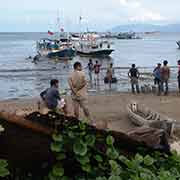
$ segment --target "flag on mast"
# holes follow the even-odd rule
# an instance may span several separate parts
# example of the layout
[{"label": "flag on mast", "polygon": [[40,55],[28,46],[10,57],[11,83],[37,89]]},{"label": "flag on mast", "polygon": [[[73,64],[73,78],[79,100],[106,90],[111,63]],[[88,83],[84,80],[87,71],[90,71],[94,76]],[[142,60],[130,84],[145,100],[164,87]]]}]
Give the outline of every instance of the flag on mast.
[{"label": "flag on mast", "polygon": [[48,35],[53,35],[54,33],[48,30]]}]

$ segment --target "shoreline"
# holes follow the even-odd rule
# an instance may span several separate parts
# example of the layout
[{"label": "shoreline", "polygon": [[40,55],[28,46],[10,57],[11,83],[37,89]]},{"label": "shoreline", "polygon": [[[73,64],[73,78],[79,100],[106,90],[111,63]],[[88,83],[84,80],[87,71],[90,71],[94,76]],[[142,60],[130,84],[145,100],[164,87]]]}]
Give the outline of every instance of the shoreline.
[{"label": "shoreline", "polygon": [[[113,130],[125,132],[135,127],[130,121],[127,115],[126,107],[128,103],[134,101],[142,104],[148,107],[153,110],[165,115],[172,119],[177,120],[175,121],[180,122],[179,114],[180,100],[180,95],[177,93],[172,93],[167,96],[158,96],[151,94],[140,94],[136,95],[129,93],[114,93],[106,95],[89,95],[89,108],[93,119],[97,122],[101,122],[103,121],[108,122],[108,127]],[[12,99],[4,100],[0,101],[0,109],[11,113],[21,111],[28,112],[29,110],[32,112],[38,109],[38,100],[37,96],[32,98],[28,98]],[[68,104],[68,109],[71,115],[73,115],[72,110],[72,104],[70,96],[66,96]],[[81,113],[80,118],[83,119],[84,117],[82,111]]]}]

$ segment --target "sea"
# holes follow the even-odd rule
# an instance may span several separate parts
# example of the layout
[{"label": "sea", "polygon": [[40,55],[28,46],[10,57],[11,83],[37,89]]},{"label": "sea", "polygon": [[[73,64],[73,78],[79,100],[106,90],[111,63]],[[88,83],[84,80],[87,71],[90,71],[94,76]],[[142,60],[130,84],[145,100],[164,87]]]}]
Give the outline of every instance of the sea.
[{"label": "sea", "polygon": [[[37,54],[36,49],[36,41],[42,38],[48,37],[47,33],[0,33],[0,100],[23,98],[29,98],[39,96],[40,92],[49,87],[49,81],[53,78],[57,78],[60,83],[60,91],[65,92],[63,91],[69,92],[69,89],[67,81],[69,75],[72,71],[73,62],[80,61],[82,64],[88,80],[87,66],[89,59],[88,57],[83,57],[77,56],[70,60],[64,60],[41,58],[36,64],[32,62],[32,59],[28,58],[29,56],[33,57]],[[115,75],[118,79],[118,83],[113,85],[112,91],[119,92],[130,91],[130,86],[127,74],[128,70],[132,63],[135,63],[144,77],[144,81],[139,81],[141,85],[154,83],[151,74],[157,63],[161,63],[165,60],[168,60],[171,71],[170,90],[177,90],[177,60],[180,59],[180,50],[176,44],[176,40],[180,40],[180,33],[155,33],[153,34],[138,34],[142,39],[127,40],[109,39],[112,48],[115,50],[109,58],[91,58],[93,62],[98,61],[102,66],[102,71],[100,75],[100,82],[99,86],[95,86],[93,82],[89,87],[89,93],[104,93],[109,92],[109,87],[105,85],[103,80],[106,73],[106,69],[110,63],[113,63],[115,70]]]}]

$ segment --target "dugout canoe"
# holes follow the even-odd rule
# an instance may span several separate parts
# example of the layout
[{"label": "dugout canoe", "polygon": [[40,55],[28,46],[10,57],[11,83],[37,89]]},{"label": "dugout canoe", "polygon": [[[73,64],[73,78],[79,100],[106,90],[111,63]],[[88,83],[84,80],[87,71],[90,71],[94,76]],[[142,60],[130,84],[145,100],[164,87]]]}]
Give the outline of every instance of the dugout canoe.
[{"label": "dugout canoe", "polygon": [[[16,167],[23,167],[32,168],[40,167],[40,164],[45,163],[45,162],[49,164],[54,160],[52,152],[50,150],[51,137],[53,133],[56,125],[56,129],[60,132],[62,131],[61,123],[64,122],[79,123],[79,120],[73,117],[69,117],[55,113],[51,112],[45,115],[41,114],[38,112],[34,112],[25,116],[19,116],[15,114],[11,114],[6,112],[0,112],[0,124],[4,127],[5,131],[0,134],[0,159],[7,159],[9,163]],[[161,131],[151,129],[150,130],[141,131],[140,135],[136,132],[139,130],[135,130],[126,134],[121,132],[111,131],[104,129],[98,129],[93,126],[88,125],[92,132],[96,134],[100,134],[106,136],[110,134],[114,137],[115,141],[115,145],[119,147],[128,152],[136,153],[141,146],[146,148],[151,151],[152,150],[159,150],[165,152],[169,152],[169,145],[165,138],[164,133]],[[156,142],[151,143],[147,143],[146,139],[140,137],[143,133],[143,131],[148,135],[148,131],[150,132],[155,131],[159,134]],[[132,134],[136,134],[135,136]]]},{"label": "dugout canoe", "polygon": [[129,118],[134,125],[142,127],[144,126],[147,127],[151,127],[165,130],[165,131],[170,137],[173,133],[173,132],[176,121],[168,117],[153,110],[142,104],[139,104],[135,102],[134,102],[127,104],[127,113]]}]

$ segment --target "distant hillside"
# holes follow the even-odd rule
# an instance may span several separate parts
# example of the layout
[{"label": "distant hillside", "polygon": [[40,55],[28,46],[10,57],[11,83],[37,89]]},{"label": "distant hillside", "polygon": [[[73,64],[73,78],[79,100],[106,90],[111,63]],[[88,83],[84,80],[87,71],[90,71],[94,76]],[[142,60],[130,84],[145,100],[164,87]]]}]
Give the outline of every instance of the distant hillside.
[{"label": "distant hillside", "polygon": [[167,32],[180,32],[180,24],[175,24],[165,25],[161,25],[145,24],[131,24],[129,25],[122,25],[114,27],[111,31],[114,32],[125,32],[129,31],[140,32],[150,32],[154,31]]}]

